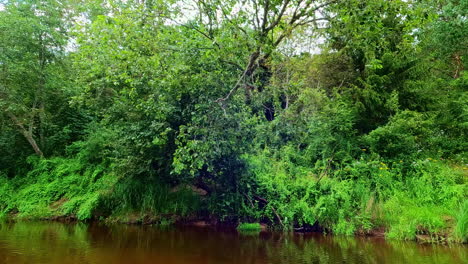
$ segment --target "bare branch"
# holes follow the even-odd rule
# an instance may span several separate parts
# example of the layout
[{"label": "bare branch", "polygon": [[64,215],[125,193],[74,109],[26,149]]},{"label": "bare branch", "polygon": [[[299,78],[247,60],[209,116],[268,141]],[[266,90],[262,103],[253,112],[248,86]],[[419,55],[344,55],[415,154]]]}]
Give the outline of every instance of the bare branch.
[{"label": "bare branch", "polygon": [[24,126],[18,119],[15,115],[10,112],[6,111],[7,114],[11,119],[16,126],[18,126],[19,130],[30,144],[36,154],[42,157],[44,156],[43,153],[39,147],[37,143],[33,137],[32,131],[31,129],[27,130]]},{"label": "bare branch", "polygon": [[223,7],[221,3],[221,10],[224,17],[228,22],[229,23],[236,28],[246,35],[248,38],[248,35],[246,31],[241,27],[234,23],[232,21],[228,16],[225,9]]},{"label": "bare branch", "polygon": [[[252,0],[254,9],[255,11],[255,15],[254,26],[255,30],[261,29],[260,28],[260,24],[259,13],[258,4],[256,0]],[[256,25],[255,23],[256,21]]]},{"label": "bare branch", "polygon": [[245,70],[238,64],[232,61],[224,60],[225,59],[220,59],[221,62],[235,66],[238,70],[243,70],[241,71]]},{"label": "bare branch", "polygon": [[[300,0],[295,3],[294,11],[292,11],[292,15],[287,23],[287,27],[280,34],[278,38],[269,40],[265,38],[271,32],[276,28],[285,17],[288,10],[293,9],[290,6],[292,0],[284,0],[280,6],[279,11],[275,12],[272,19],[268,19],[268,14],[273,10],[271,0],[265,0],[262,7],[263,9],[262,18],[260,18],[260,4],[258,0],[251,0],[255,12],[253,20],[254,28],[261,37],[260,43],[256,44],[255,52],[252,53],[249,59],[247,66],[239,78],[236,83],[225,97],[218,98],[215,102],[219,103],[224,110],[225,106],[225,103],[238,89],[241,85],[242,81],[245,81],[246,77],[251,77],[258,66],[258,61],[268,59],[273,51],[286,37],[290,36],[297,27],[302,26],[320,21],[324,21],[329,20],[324,17],[316,18],[316,11],[341,0],[333,0],[318,4],[322,1],[314,0]],[[272,44],[272,48],[265,51],[261,55],[260,51],[268,44]],[[229,20],[229,19],[222,8],[225,19]],[[236,28],[241,29],[237,24]]]},{"label": "bare branch", "polygon": [[213,102],[219,103],[224,110],[224,106],[225,107],[223,103],[229,99],[235,91],[239,88],[241,83],[244,79],[246,76],[250,76],[255,69],[256,67],[256,62],[260,54],[259,50],[255,51],[257,52],[252,53],[249,59],[249,62],[246,68],[243,73],[237,81],[235,85],[233,87],[229,92],[226,97],[222,98],[224,97],[219,98]]},{"label": "bare branch", "polygon": [[271,25],[270,25],[263,31],[266,33],[273,29],[274,27],[278,25],[278,24],[281,20],[290,2],[290,0],[286,0],[283,4],[282,8],[278,15]]},{"label": "bare branch", "polygon": [[263,8],[264,8],[262,24],[262,32],[265,32],[266,27],[268,19],[268,14],[270,2],[269,0],[265,0],[265,3]]}]

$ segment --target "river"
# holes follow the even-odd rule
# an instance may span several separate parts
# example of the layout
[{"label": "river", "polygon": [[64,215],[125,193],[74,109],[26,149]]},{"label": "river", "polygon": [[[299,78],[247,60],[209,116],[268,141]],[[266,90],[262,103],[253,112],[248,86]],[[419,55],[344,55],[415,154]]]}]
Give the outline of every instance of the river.
[{"label": "river", "polygon": [[259,233],[239,233],[234,230],[216,230],[212,228],[165,228],[146,226],[89,224],[78,223],[68,224],[53,222],[19,222],[17,223],[0,223],[0,263],[5,264],[25,263],[30,264],[40,263],[49,264],[91,264],[98,263],[109,264],[113,263],[138,264],[222,264],[226,263],[247,264],[291,264],[314,263],[410,263],[414,264],[449,263],[468,263],[468,247],[464,245],[420,245],[414,242],[389,241],[379,238],[325,236],[321,234]]}]

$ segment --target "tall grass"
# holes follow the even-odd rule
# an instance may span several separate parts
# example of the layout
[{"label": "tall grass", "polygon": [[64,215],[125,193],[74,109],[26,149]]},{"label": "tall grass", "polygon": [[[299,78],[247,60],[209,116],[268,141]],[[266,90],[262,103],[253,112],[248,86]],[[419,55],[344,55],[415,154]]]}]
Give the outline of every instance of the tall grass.
[{"label": "tall grass", "polygon": [[114,214],[133,213],[137,212],[143,214],[175,214],[183,216],[197,210],[199,205],[199,198],[188,190],[182,189],[172,193],[170,187],[160,182],[155,178],[139,179],[120,177],[112,170],[112,164],[108,166],[87,164],[86,166],[77,158],[53,158],[51,159],[35,159],[30,161],[34,169],[25,176],[18,176],[12,179],[8,179],[4,176],[0,177],[0,215],[14,214],[21,218],[46,218],[54,216],[75,216],[80,220],[87,220],[97,216],[105,217]]},{"label": "tall grass", "polygon": [[460,204],[460,206],[459,210],[456,214],[455,217],[456,221],[455,232],[455,236],[459,241],[464,242],[468,242],[468,200],[465,200],[464,202]]}]

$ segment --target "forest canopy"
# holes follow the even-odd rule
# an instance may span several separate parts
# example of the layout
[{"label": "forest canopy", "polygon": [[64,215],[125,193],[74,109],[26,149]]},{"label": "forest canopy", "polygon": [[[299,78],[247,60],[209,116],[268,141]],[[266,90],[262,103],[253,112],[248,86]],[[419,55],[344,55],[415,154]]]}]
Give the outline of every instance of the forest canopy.
[{"label": "forest canopy", "polygon": [[412,239],[418,234],[430,234],[438,239],[466,241],[468,230],[467,176],[468,78],[466,71],[468,39],[467,0],[230,0],[226,1],[212,0],[9,0],[0,2],[0,215],[29,218],[71,216],[81,219],[128,219],[129,214],[156,221],[177,221],[181,219],[216,219],[222,222],[262,222],[285,230],[317,226],[326,231],[341,234],[368,233],[383,226],[388,237]]}]

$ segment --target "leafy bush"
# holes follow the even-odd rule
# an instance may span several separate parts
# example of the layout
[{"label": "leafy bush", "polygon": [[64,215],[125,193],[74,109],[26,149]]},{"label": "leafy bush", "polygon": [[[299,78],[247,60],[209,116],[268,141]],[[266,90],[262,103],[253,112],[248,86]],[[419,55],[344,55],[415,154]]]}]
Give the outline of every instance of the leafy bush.
[{"label": "leafy bush", "polygon": [[427,141],[427,137],[430,133],[429,121],[422,114],[408,111],[404,111],[394,115],[387,124],[376,129],[369,133],[367,140],[369,143],[371,150],[386,158],[391,158],[406,157],[416,155],[427,148],[426,141]]},{"label": "leafy bush", "polygon": [[297,165],[292,158],[298,154],[285,148],[280,156],[273,154],[267,149],[255,155],[244,156],[251,174],[248,178],[248,183],[244,183],[245,188],[244,215],[246,219],[260,219],[265,218],[288,229],[297,226],[318,224],[334,233],[351,235],[357,232],[368,232],[374,228],[384,226],[388,228],[388,238],[412,239],[419,233],[439,234],[446,233],[448,228],[452,227],[451,219],[455,217],[454,213],[459,202],[463,200],[466,189],[466,183],[462,172],[440,161],[429,158],[408,164],[402,161],[394,162],[385,162],[378,160],[361,160],[353,162],[333,171],[325,171],[319,167]]}]

